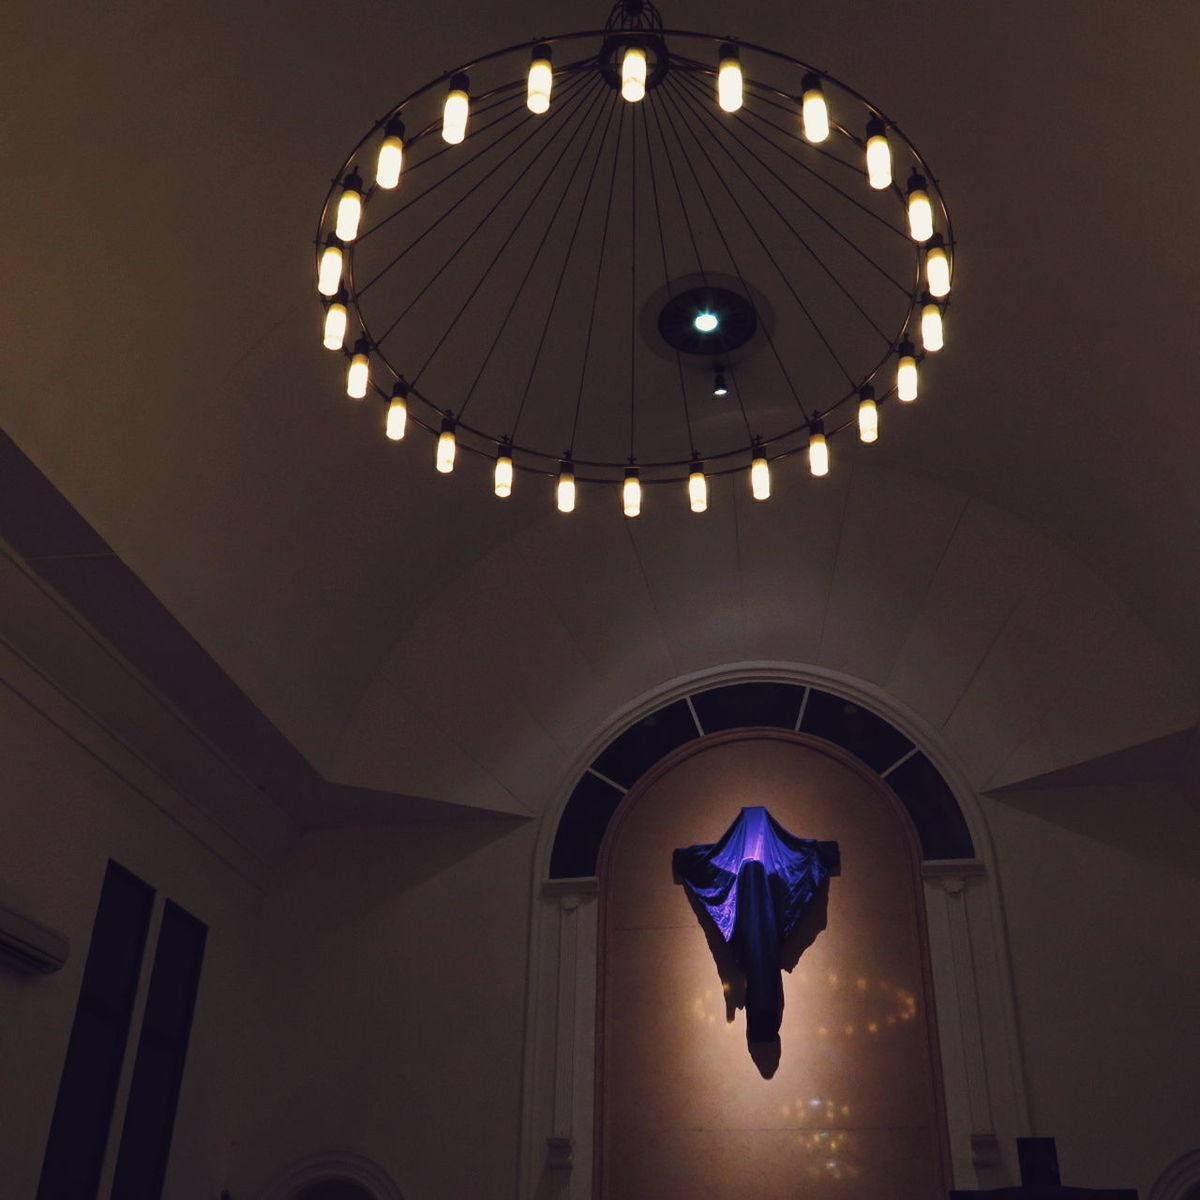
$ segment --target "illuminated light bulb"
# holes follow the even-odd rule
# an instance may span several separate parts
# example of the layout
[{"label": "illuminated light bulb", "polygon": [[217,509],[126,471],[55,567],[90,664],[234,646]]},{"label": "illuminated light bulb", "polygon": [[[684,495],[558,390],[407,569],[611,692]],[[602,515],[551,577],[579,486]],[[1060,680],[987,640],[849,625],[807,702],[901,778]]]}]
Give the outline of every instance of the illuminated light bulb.
[{"label": "illuminated light bulb", "polygon": [[400,380],[394,385],[386,416],[385,433],[390,440],[399,441],[403,439],[405,435],[407,422],[407,403],[408,387],[404,381]]},{"label": "illuminated light bulb", "polygon": [[900,344],[898,351],[899,356],[896,380],[897,398],[904,402],[914,401],[918,394],[918,373],[917,364],[912,343],[906,340]]},{"label": "illuminated light bulb", "polygon": [[752,495],[755,500],[761,501],[769,499],[771,494],[771,484],[769,464],[760,446],[755,448],[755,456],[751,464],[750,477]]},{"label": "illuminated light bulb", "polygon": [[875,190],[884,190],[891,186],[893,178],[891,149],[886,136],[884,121],[874,117],[867,125],[866,156],[866,165],[869,185]]},{"label": "illuminated light bulb", "polygon": [[458,74],[451,79],[443,108],[442,138],[445,142],[454,145],[459,144],[465,139],[469,109],[469,88],[468,77],[464,74]]},{"label": "illuminated light bulb", "polygon": [[824,431],[823,423],[818,420],[813,424],[809,442],[808,453],[810,473],[815,477],[822,477],[829,474],[829,457],[828,446]]},{"label": "illuminated light bulb", "polygon": [[728,393],[728,389],[724,372],[719,366],[714,372],[713,396],[718,397],[725,397]]},{"label": "illuminated light bulb", "polygon": [[323,345],[329,350],[341,350],[344,345],[348,322],[347,308],[340,294],[329,303],[326,309],[323,327]]},{"label": "illuminated light bulb", "polygon": [[933,214],[932,205],[926,190],[926,181],[923,175],[913,172],[908,181],[907,190],[907,211],[910,238],[919,243],[927,242],[933,235]]},{"label": "illuminated light bulb", "polygon": [[624,52],[621,69],[621,94],[627,102],[640,102],[646,96],[647,64],[645,50],[638,46],[628,46]]},{"label": "illuminated light bulb", "polygon": [[440,473],[447,474],[453,472],[456,454],[456,445],[455,424],[453,418],[448,416],[443,418],[436,447],[435,464],[436,470]]},{"label": "illuminated light bulb", "polygon": [[717,90],[718,104],[723,111],[730,113],[738,111],[743,105],[743,79],[737,47],[730,43],[726,43],[721,46],[717,79]]},{"label": "illuminated light bulb", "polygon": [[363,185],[361,178],[356,171],[352,171],[344,179],[342,193],[338,201],[335,220],[335,236],[345,244],[357,239],[363,208],[362,189]]},{"label": "illuminated light bulb", "polygon": [[347,372],[346,385],[346,391],[348,396],[353,399],[361,399],[365,397],[369,383],[369,345],[366,340],[360,338],[356,344]]},{"label": "illuminated light bulb", "polygon": [[343,265],[343,253],[340,247],[331,240],[324,249],[319,260],[317,286],[320,294],[327,297],[334,297],[340,289]]},{"label": "illuminated light bulb", "polygon": [[812,73],[806,75],[802,83],[802,121],[805,139],[813,143],[821,143],[829,137],[830,131],[829,112],[819,76]]},{"label": "illuminated light bulb", "polygon": [[638,470],[632,467],[626,468],[622,488],[622,507],[625,516],[630,518],[638,516],[641,510],[642,489]]},{"label": "illuminated light bulb", "polygon": [[716,314],[709,311],[704,311],[699,313],[694,317],[693,324],[696,330],[703,333],[707,333],[715,331],[719,325],[719,318]]},{"label": "illuminated light bulb", "polygon": [[404,125],[399,119],[393,118],[385,128],[385,135],[378,152],[375,179],[377,186],[386,190],[394,189],[398,184],[404,160]]},{"label": "illuminated light bulb", "polygon": [[928,290],[931,296],[938,299],[944,299],[950,293],[950,263],[940,235],[935,235],[926,253],[925,267]]},{"label": "illuminated light bulb", "polygon": [[549,110],[553,76],[550,47],[543,43],[533,47],[527,82],[527,108],[534,114],[543,114]]},{"label": "illuminated light bulb", "polygon": [[942,313],[939,305],[933,302],[927,296],[921,311],[920,325],[923,349],[927,352],[938,352],[944,347],[944,333]]},{"label": "illuminated light bulb", "polygon": [[878,411],[876,403],[874,389],[870,386],[864,386],[859,393],[858,422],[859,440],[864,443],[872,443],[878,440]]},{"label": "illuminated light bulb", "polygon": [[560,461],[558,478],[556,488],[556,502],[559,513],[570,513],[574,511],[576,502],[576,486],[572,463],[568,458]]},{"label": "illuminated light bulb", "polygon": [[503,442],[498,445],[494,469],[494,492],[497,497],[506,498],[511,495],[514,478],[514,467],[511,455],[511,445]]},{"label": "illuminated light bulb", "polygon": [[708,485],[700,462],[694,460],[689,467],[688,488],[688,494],[691,511],[695,513],[704,513],[708,506]]}]

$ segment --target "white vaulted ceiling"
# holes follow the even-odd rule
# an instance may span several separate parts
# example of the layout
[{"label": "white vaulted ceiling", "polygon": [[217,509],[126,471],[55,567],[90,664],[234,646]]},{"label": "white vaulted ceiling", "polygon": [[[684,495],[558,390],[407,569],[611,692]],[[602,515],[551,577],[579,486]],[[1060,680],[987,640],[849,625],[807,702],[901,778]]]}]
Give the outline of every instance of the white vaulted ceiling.
[{"label": "white vaulted ceiling", "polygon": [[519,814],[537,811],[611,714],[682,674],[747,660],[806,663],[874,684],[943,735],[978,788],[1000,786],[1190,726],[1197,718],[1200,493],[1194,463],[1200,428],[1194,373],[1200,160],[1188,150],[1200,107],[1192,50],[1200,41],[1200,10],[1183,0],[1153,9],[1082,2],[745,4],[681,0],[663,6],[667,23],[766,43],[831,70],[895,114],[937,169],[960,239],[947,346],[918,405],[890,421],[877,447],[834,446],[834,472],[822,482],[782,469],[770,505],[751,504],[738,480],[721,481],[703,518],[662,501],[629,524],[610,494],[585,490],[573,517],[553,512],[548,485],[534,480],[503,504],[490,496],[482,463],[437,477],[428,441],[384,442],[375,415],[349,405],[319,339],[310,242],[329,177],[363,129],[414,86],[493,47],[604,22],[604,2],[437,6],[265,2],[257,5],[6,5],[0,19],[6,224],[0,424],[256,705],[320,771],[340,783]]}]

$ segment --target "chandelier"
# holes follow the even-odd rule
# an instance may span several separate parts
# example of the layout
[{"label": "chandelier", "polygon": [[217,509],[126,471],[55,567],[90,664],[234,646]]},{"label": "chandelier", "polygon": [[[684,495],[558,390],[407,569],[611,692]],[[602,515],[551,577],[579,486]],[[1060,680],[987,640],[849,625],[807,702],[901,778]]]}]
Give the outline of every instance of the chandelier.
[{"label": "chandelier", "polygon": [[378,406],[385,435],[398,443],[415,427],[433,436],[433,466],[449,475],[462,452],[490,459],[493,491],[507,498],[524,475],[550,478],[558,509],[569,513],[592,484],[615,489],[626,517],[641,513],[644,488],[674,485],[693,511],[704,512],[721,477],[747,475],[754,500],[769,498],[776,464],[802,455],[812,476],[828,474],[833,438],[878,440],[882,411],[917,400],[923,360],[942,349],[954,243],[949,215],[931,169],[901,128],[874,103],[834,76],[777,50],[702,33],[666,29],[652,3],[618,0],[603,29],[540,39],[492,52],[416,89],[370,127],[338,170],[323,207],[315,243],[324,346],[345,356],[345,393]]}]

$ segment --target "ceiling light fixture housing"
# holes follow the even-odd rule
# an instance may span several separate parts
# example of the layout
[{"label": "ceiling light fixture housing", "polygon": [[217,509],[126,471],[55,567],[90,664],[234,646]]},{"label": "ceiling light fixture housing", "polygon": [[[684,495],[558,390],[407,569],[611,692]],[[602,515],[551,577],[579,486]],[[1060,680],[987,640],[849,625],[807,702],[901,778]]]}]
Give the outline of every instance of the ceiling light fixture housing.
[{"label": "ceiling light fixture housing", "polygon": [[503,496],[533,473],[585,505],[593,484],[609,484],[619,501],[633,470],[638,489],[678,483],[681,509],[704,481],[755,470],[754,495],[770,491],[768,466],[860,428],[863,395],[871,396],[868,438],[877,435],[876,410],[896,397],[897,368],[904,379],[939,341],[948,308],[955,238],[936,174],[896,122],[852,86],[786,53],[723,36],[665,28],[656,8],[643,0],[618,0],[604,28],[540,38],[484,55],[415,89],[370,127],[332,177],[314,240],[323,343],[331,350],[369,358],[367,393],[387,408],[404,380],[407,424],[435,436],[440,471],[452,468],[454,449],[495,460],[503,446]]}]

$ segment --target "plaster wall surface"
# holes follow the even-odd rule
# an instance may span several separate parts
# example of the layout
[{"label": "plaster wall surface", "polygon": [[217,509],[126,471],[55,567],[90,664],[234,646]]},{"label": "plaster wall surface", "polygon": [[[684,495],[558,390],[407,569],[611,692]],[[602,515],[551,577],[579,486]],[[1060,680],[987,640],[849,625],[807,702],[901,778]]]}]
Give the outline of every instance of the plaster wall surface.
[{"label": "plaster wall surface", "polygon": [[252,997],[257,1031],[249,1054],[255,1094],[245,1114],[231,1186],[234,1196],[257,1197],[287,1165],[317,1151],[349,1152],[370,1159],[386,1170],[408,1200],[498,1200],[513,1194],[516,1166],[525,995],[530,862],[535,833],[528,825],[504,817],[414,825],[402,830],[344,830],[308,835],[272,880],[256,935],[260,963]]},{"label": "plaster wall surface", "polygon": [[1032,1133],[1057,1137],[1063,1182],[1084,1187],[1136,1187],[1144,1198],[1167,1164],[1198,1145],[1200,1030],[1195,1018],[1200,986],[1200,964],[1195,927],[1200,908],[1200,838],[1194,806],[1169,782],[1132,785],[1028,790],[985,799],[1006,909],[1020,1030],[1030,1093]]},{"label": "plaster wall surface", "polygon": [[0,688],[0,754],[6,767],[3,830],[0,840],[0,902],[69,936],[71,952],[63,969],[51,975],[23,975],[0,967],[0,1152],[6,1196],[32,1197],[35,1193],[104,873],[111,857],[158,890],[110,1138],[106,1175],[111,1171],[164,897],[169,897],[207,923],[209,932],[166,1183],[166,1197],[217,1196],[226,1180],[240,1077],[240,1051],[246,1015],[242,1002],[247,974],[243,927],[257,900],[257,888],[142,794],[132,782],[80,740],[87,730],[56,723],[32,705],[7,677]]}]

